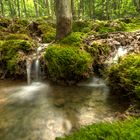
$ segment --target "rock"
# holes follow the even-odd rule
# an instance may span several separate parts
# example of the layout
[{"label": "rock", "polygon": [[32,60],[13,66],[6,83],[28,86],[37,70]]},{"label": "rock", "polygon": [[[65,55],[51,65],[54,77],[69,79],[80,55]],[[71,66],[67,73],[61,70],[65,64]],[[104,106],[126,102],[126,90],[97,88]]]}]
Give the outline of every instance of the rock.
[{"label": "rock", "polygon": [[56,99],[54,105],[57,107],[63,107],[65,104],[65,100],[63,99]]}]

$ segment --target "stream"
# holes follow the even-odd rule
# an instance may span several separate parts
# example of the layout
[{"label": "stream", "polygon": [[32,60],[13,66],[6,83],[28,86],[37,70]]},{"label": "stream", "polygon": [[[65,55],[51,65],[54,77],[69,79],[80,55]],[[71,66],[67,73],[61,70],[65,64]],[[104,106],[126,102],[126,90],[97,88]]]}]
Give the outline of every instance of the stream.
[{"label": "stream", "polygon": [[117,102],[115,98],[109,95],[109,90],[105,83],[102,79],[96,78],[92,78],[85,83],[80,83],[76,86],[61,86],[53,84],[47,81],[45,82],[32,82],[31,85],[27,85],[27,83],[20,81],[0,81],[0,140],[55,140],[56,137],[60,137],[70,133],[78,129],[83,126],[97,122],[108,121],[110,122],[116,119],[115,114],[122,111],[122,106]]}]

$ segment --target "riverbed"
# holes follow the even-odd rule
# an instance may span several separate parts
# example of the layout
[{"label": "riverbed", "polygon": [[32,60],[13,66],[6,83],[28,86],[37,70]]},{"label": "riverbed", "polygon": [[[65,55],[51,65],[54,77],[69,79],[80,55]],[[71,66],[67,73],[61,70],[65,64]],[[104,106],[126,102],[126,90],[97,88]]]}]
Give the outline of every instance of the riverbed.
[{"label": "riverbed", "polygon": [[27,85],[26,82],[20,81],[0,81],[0,140],[55,140],[56,137],[60,137],[70,133],[78,129],[82,126],[98,122],[106,121],[110,122],[116,120],[115,113],[122,111],[122,108],[118,102],[116,102],[114,97],[109,94],[109,90],[105,83],[101,80],[96,78],[91,80],[86,83],[81,83],[75,86],[61,86],[47,82],[34,82],[30,85]]}]

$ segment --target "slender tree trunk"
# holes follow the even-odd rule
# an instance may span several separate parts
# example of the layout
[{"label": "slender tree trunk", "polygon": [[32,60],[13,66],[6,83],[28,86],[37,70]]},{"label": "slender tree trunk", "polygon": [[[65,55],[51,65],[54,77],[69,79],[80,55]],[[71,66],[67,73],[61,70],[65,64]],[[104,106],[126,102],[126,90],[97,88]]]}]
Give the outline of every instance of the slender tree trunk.
[{"label": "slender tree trunk", "polygon": [[71,0],[71,6],[72,12],[72,16],[75,21],[76,18],[75,7],[74,0]]},{"label": "slender tree trunk", "polygon": [[108,21],[110,19],[109,10],[109,0],[106,0],[106,17]]},{"label": "slender tree trunk", "polygon": [[26,17],[27,17],[27,13],[26,4],[25,0],[23,0],[24,12]]},{"label": "slender tree trunk", "polygon": [[34,5],[36,16],[37,18],[39,16],[37,3],[37,0],[34,0]]},{"label": "slender tree trunk", "polygon": [[45,0],[45,6],[47,10],[47,15],[50,16],[50,8],[49,1],[47,0]]},{"label": "slender tree trunk", "polygon": [[11,0],[8,0],[8,4],[10,12],[10,16],[13,17],[14,17],[14,11],[12,5]]},{"label": "slender tree trunk", "polygon": [[71,4],[71,0],[66,0],[68,1],[64,0],[56,0],[56,12],[57,24],[56,39],[58,40],[62,39],[70,33],[72,29],[72,17]]},{"label": "slender tree trunk", "polygon": [[83,17],[83,12],[84,8],[83,4],[83,0],[80,0],[79,6],[78,15],[79,19],[82,19]]},{"label": "slender tree trunk", "polygon": [[1,9],[1,13],[3,17],[5,16],[4,11],[4,9],[3,0],[0,1]]},{"label": "slender tree trunk", "polygon": [[19,19],[21,15],[20,12],[20,2],[21,1],[17,0],[17,4],[18,14]]}]

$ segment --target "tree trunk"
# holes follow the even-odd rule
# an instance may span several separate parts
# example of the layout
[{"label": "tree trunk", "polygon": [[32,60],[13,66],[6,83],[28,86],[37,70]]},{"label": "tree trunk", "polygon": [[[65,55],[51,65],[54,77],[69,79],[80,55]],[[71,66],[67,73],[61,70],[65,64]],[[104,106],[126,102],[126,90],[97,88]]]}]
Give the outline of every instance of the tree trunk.
[{"label": "tree trunk", "polygon": [[18,12],[18,16],[20,19],[21,14],[20,16],[20,4],[19,0],[17,0],[17,4]]},{"label": "tree trunk", "polygon": [[82,19],[83,17],[83,12],[84,8],[83,4],[83,0],[80,0],[79,6],[78,15],[79,19]]},{"label": "tree trunk", "polygon": [[8,0],[8,4],[10,12],[10,16],[13,17],[14,17],[14,9],[13,9],[11,0]]},{"label": "tree trunk", "polygon": [[50,8],[49,1],[47,0],[45,0],[45,6],[47,10],[47,15],[50,16]]},{"label": "tree trunk", "polygon": [[4,9],[3,0],[0,1],[1,9],[1,13],[3,17],[5,16],[4,11]]},{"label": "tree trunk", "polygon": [[37,18],[39,16],[37,3],[37,0],[34,0],[34,5],[36,16]]},{"label": "tree trunk", "polygon": [[25,0],[23,0],[24,11],[26,18],[27,16],[26,4]]},{"label": "tree trunk", "polygon": [[72,19],[71,4],[71,0],[56,0],[56,11],[57,25],[56,38],[57,40],[61,40],[62,39],[70,33],[72,29]]},{"label": "tree trunk", "polygon": [[72,16],[75,21],[76,18],[75,9],[74,0],[71,0],[71,6],[72,12]]}]

